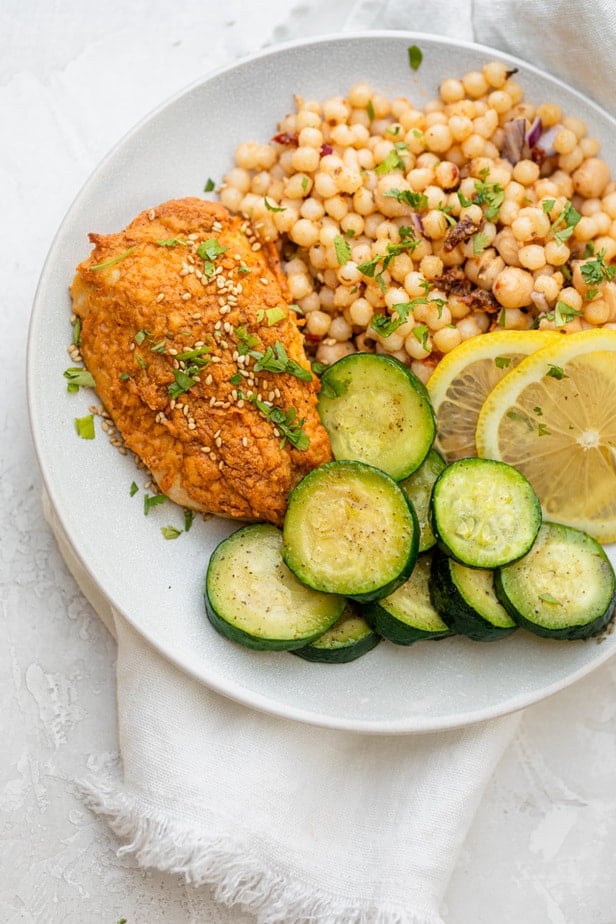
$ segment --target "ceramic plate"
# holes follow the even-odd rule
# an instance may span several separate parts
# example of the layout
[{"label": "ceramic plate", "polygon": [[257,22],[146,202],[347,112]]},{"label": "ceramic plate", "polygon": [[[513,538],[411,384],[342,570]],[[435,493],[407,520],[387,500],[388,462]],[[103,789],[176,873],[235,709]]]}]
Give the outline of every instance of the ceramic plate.
[{"label": "ceramic plate", "polygon": [[[192,529],[173,542],[162,539],[160,526],[182,524],[182,511],[166,503],[143,516],[143,478],[130,459],[113,449],[99,428],[94,442],[77,438],[73,418],[85,415],[93,397],[85,390],[68,395],[63,377],[70,337],[68,288],[77,263],[89,253],[88,233],[121,230],[136,214],[169,198],[201,194],[208,177],[219,181],[231,164],[235,145],[243,140],[267,141],[275,132],[278,119],[294,108],[294,94],[319,99],[346,92],[353,83],[364,79],[386,95],[409,95],[420,106],[435,97],[439,82],[446,76],[459,76],[496,58],[516,67],[528,100],[558,102],[566,112],[585,118],[591,136],[601,139],[603,156],[616,167],[616,123],[598,107],[569,88],[524,63],[489,49],[429,36],[395,32],[375,33],[337,36],[279,46],[206,77],[147,117],[107,156],[79,194],[57,234],[43,270],[33,309],[28,348],[28,381],[32,431],[46,487],[62,527],[86,571],[119,612],[162,653],[202,683],[246,705],[292,719],[342,729],[380,733],[409,733],[457,727],[511,712],[542,699],[586,675],[615,653],[616,632],[600,642],[557,643],[539,639],[521,631],[498,643],[480,644],[455,638],[403,648],[384,642],[365,657],[346,665],[317,665],[283,653],[255,653],[229,643],[214,632],[204,615],[202,587],[209,554],[219,540],[236,527],[226,521],[197,519]],[[409,68],[407,48],[413,43],[421,48],[424,60],[416,72]],[[129,488],[134,480],[142,490],[131,498]]]}]

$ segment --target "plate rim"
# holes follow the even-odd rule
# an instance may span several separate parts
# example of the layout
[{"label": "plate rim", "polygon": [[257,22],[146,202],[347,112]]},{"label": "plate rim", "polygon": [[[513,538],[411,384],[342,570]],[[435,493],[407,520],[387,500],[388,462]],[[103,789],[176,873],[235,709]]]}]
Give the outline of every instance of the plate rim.
[{"label": "plate rim", "polygon": [[487,45],[426,32],[376,29],[323,34],[274,44],[207,71],[169,96],[147,112],[109,148],[76,192],[51,240],[36,286],[28,325],[26,348],[26,391],[29,427],[43,484],[56,521],[51,527],[56,539],[63,538],[82,570],[72,567],[62,551],[66,563],[85,596],[92,603],[88,588],[90,582],[115,610],[161,655],[194,680],[226,698],[250,708],[280,718],[320,727],[364,734],[409,735],[463,728],[509,715],[548,698],[577,683],[607,662],[616,652],[616,645],[609,647],[590,662],[547,686],[494,703],[491,707],[472,709],[450,716],[425,717],[416,715],[393,720],[345,719],[282,703],[258,691],[247,691],[232,682],[223,682],[218,676],[206,678],[167,649],[156,636],[110,600],[106,591],[71,541],[67,513],[57,501],[52,474],[46,461],[37,424],[35,368],[35,342],[44,291],[52,274],[60,239],[65,228],[101,172],[123,147],[157,116],[203,85],[225,74],[269,58],[273,59],[298,47],[335,45],[350,42],[390,39],[395,42],[424,43],[491,56],[558,86],[596,114],[616,126],[616,119],[596,102],[575,87],[521,58]]}]

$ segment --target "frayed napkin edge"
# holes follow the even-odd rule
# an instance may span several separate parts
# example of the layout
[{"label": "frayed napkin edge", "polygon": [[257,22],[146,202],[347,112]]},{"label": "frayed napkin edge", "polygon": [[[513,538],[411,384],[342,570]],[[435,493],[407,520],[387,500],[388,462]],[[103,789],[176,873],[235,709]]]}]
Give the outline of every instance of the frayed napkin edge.
[{"label": "frayed napkin edge", "polygon": [[117,851],[118,856],[133,855],[141,866],[181,876],[188,885],[210,887],[215,900],[230,907],[235,905],[254,915],[257,924],[299,924],[305,922],[328,924],[444,924],[442,917],[427,911],[408,911],[395,907],[364,908],[350,906],[338,897],[316,893],[314,887],[290,881],[263,867],[241,838],[222,831],[198,829],[182,820],[169,818],[120,787],[90,780],[78,780],[77,785],[82,802],[94,813],[105,817],[111,829],[124,843]]}]

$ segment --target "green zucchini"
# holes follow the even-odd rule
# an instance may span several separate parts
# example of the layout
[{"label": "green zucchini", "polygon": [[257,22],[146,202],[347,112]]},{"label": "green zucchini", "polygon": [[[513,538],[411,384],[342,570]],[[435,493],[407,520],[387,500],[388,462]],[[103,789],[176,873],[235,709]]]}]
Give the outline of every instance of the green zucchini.
[{"label": "green zucchini", "polygon": [[430,580],[430,596],[434,607],[446,624],[455,632],[477,641],[494,641],[510,634],[517,628],[517,624],[512,618],[496,596],[493,570],[470,568],[455,561],[440,550],[434,550]]},{"label": "green zucchini", "polygon": [[390,593],[409,576],[417,556],[419,529],[415,512],[405,493],[394,480],[381,470],[357,461],[333,461],[315,468],[303,478],[290,494],[283,529],[283,559],[300,581],[316,590],[343,595],[360,600],[371,600]]},{"label": "green zucchini", "polygon": [[449,555],[461,563],[470,567],[493,569],[513,562],[527,553],[533,544],[541,523],[541,505],[528,480],[512,466],[502,462],[478,458],[465,458],[449,464],[438,477],[433,488],[431,503],[431,521],[439,546]]},{"label": "green zucchini", "polygon": [[375,632],[361,614],[356,603],[349,600],[342,614],[335,624],[321,636],[307,646],[297,649],[292,653],[310,661],[326,663],[348,663],[362,656],[374,648],[381,640],[380,636]]},{"label": "green zucchini", "polygon": [[401,486],[412,502],[417,516],[420,528],[419,553],[423,553],[434,546],[436,542],[430,519],[430,503],[433,486],[437,478],[446,466],[445,461],[436,450],[430,449],[426,457],[417,470],[407,478],[400,482]]},{"label": "green zucchini", "polygon": [[365,606],[364,611],[367,620],[377,633],[397,645],[409,645],[424,639],[438,639],[452,634],[452,630],[443,620],[432,604],[429,589],[432,552],[428,552],[418,557],[412,573],[405,583],[388,596]]},{"label": "green zucchini", "polygon": [[269,524],[252,524],[238,530],[218,544],[210,558],[206,576],[205,601],[207,615],[215,629],[230,640],[256,650],[290,650],[301,647],[322,635],[340,617],[345,605],[344,597],[320,593],[303,585],[286,566],[281,558],[282,532]]},{"label": "green zucchini", "polygon": [[537,635],[549,638],[572,640],[599,635],[612,619],[616,606],[616,578],[609,558],[599,543],[584,532],[562,524],[544,522],[532,548],[526,556],[516,563],[500,568],[495,574],[495,587],[500,600],[515,621]]},{"label": "green zucchini", "polygon": [[427,390],[410,369],[391,356],[367,353],[355,353],[346,356],[332,364],[322,375],[318,404],[319,415],[330,438],[334,460],[358,460],[382,469],[397,481],[409,476],[423,461],[435,438],[435,420]]}]

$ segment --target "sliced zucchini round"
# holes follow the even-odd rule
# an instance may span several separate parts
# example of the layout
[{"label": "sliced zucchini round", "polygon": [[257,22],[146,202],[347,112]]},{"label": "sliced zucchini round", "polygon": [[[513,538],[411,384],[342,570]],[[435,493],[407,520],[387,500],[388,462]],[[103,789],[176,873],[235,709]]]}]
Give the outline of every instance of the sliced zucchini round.
[{"label": "sliced zucchini round", "polygon": [[410,369],[391,356],[367,353],[354,353],[339,360],[326,369],[322,376],[318,404],[319,415],[330,438],[334,460],[358,460],[382,469],[396,480],[401,480],[417,469],[425,457],[435,438],[435,420],[427,390]]},{"label": "sliced zucchini round", "polygon": [[517,628],[517,624],[512,618],[496,596],[494,584],[494,571],[486,569],[469,568],[457,562],[440,550],[434,550],[430,583],[430,595],[433,605],[444,621],[453,631],[476,641],[491,641],[500,639],[510,634]]},{"label": "sliced zucchini round", "polygon": [[423,553],[434,546],[436,542],[430,519],[430,503],[432,491],[435,481],[446,466],[446,462],[435,449],[430,449],[426,457],[417,470],[407,478],[400,482],[401,486],[412,502],[417,516],[420,528],[419,553]]},{"label": "sliced zucchini round", "polygon": [[388,596],[365,606],[364,611],[367,620],[378,634],[398,645],[408,645],[423,639],[438,639],[452,634],[452,630],[443,620],[432,604],[429,591],[432,551],[418,557],[412,573],[405,583]]},{"label": "sliced zucchini round", "polygon": [[537,635],[549,638],[572,640],[585,638],[599,634],[612,619],[616,608],[616,578],[610,560],[601,545],[586,533],[568,526],[545,521],[530,552],[519,561],[498,570],[495,576],[495,587],[500,600],[516,622]]},{"label": "sliced zucchini round", "polygon": [[356,604],[349,600],[342,614],[335,624],[321,636],[307,646],[297,649],[293,653],[309,661],[327,663],[347,663],[357,659],[376,647],[381,638],[362,616]]},{"label": "sliced zucchini round", "polygon": [[357,461],[332,461],[314,469],[305,476],[290,494],[283,529],[283,559],[300,581],[319,591],[344,595],[359,600],[372,600],[389,593],[406,580],[412,570],[417,554],[419,531],[416,515],[406,495],[396,482],[381,470]]},{"label": "sliced zucchini round", "polygon": [[433,489],[431,503],[431,521],[439,546],[449,555],[469,567],[492,569],[517,560],[529,551],[535,539],[542,519],[540,502],[527,479],[513,467],[503,462],[477,458],[465,458],[452,463],[439,475]]},{"label": "sliced zucchini round", "polygon": [[339,617],[345,606],[344,597],[320,593],[303,585],[287,567],[281,558],[282,532],[269,524],[252,524],[238,530],[218,544],[211,556],[206,574],[205,601],[207,615],[214,628],[230,640],[256,650],[290,650],[301,647],[322,635]]}]

